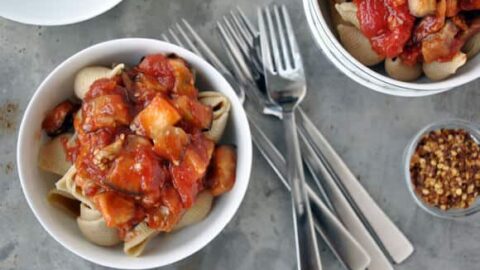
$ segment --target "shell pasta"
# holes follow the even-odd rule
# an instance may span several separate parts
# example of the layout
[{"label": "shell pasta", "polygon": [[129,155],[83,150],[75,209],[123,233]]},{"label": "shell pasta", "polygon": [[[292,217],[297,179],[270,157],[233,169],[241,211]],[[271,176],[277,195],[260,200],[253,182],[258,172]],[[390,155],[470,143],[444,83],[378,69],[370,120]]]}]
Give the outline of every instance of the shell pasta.
[{"label": "shell pasta", "polygon": [[74,83],[74,98],[61,103],[48,112],[41,126],[51,138],[39,151],[39,168],[61,176],[49,194],[49,202],[62,208],[73,209],[69,205],[73,200],[78,207],[73,212],[80,231],[88,241],[101,246],[112,246],[123,242],[125,254],[136,257],[143,253],[149,241],[158,234],[171,232],[201,221],[206,218],[214,204],[214,198],[232,189],[235,183],[236,165],[236,151],[234,146],[220,143],[228,121],[231,103],[222,93],[211,91],[199,92],[195,85],[195,74],[184,60],[174,55],[154,54],[145,56],[136,66],[129,67],[124,64],[115,65],[112,69],[98,66],[85,67],[77,73]]},{"label": "shell pasta", "polygon": [[480,0],[355,0],[351,1],[339,0],[330,0],[332,7],[332,20],[338,32],[339,39],[345,48],[353,57],[366,66],[373,66],[383,62],[387,74],[392,78],[403,81],[412,81],[418,79],[422,74],[434,81],[446,79],[453,74],[480,51]]}]

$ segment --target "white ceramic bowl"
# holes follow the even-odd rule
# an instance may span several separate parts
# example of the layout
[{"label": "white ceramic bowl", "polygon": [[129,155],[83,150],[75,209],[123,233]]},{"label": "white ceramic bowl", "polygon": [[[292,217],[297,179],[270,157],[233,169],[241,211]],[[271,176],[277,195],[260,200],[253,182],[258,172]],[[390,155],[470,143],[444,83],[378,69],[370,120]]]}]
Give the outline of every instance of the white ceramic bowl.
[{"label": "white ceramic bowl", "polygon": [[[252,158],[252,148],[250,131],[247,119],[241,103],[228,83],[215,69],[201,58],[182,48],[160,41],[134,38],[114,40],[92,46],[70,57],[49,74],[37,89],[26,110],[20,128],[17,149],[17,162],[19,175],[24,194],[33,212],[46,231],[64,247],[83,258],[95,263],[109,267],[129,269],[143,269],[167,265],[187,257],[206,245],[219,234],[235,214],[245,195],[249,181]],[[37,165],[37,154],[42,141],[41,123],[47,111],[66,98],[73,96],[73,79],[76,72],[83,67],[96,64],[107,65],[120,62],[135,65],[144,55],[153,53],[174,53],[185,59],[196,71],[201,89],[219,91],[226,95],[232,103],[232,109],[225,137],[225,142],[235,144],[237,148],[237,177],[233,190],[216,199],[213,209],[206,219],[199,223],[176,232],[159,236],[150,242],[144,255],[138,258],[131,258],[124,254],[120,246],[116,248],[109,248],[97,246],[87,241],[82,235],[77,227],[75,220],[49,204],[46,199],[47,192],[54,187],[54,182],[58,177],[42,172]]]},{"label": "white ceramic bowl", "polygon": [[439,93],[462,85],[472,81],[480,77],[480,55],[468,61],[467,64],[459,69],[456,74],[447,79],[437,82],[433,82],[425,78],[420,79],[414,82],[403,82],[389,77],[382,69],[376,70],[363,65],[348,53],[334,34],[335,32],[330,21],[329,1],[307,0],[303,0],[305,14],[311,31],[316,42],[322,50],[326,57],[339,69],[346,75],[355,81],[373,90],[387,94],[399,96],[424,96]]},{"label": "white ceramic bowl", "polygon": [[92,18],[108,11],[122,1],[120,0],[104,0],[100,1],[96,0],[84,0],[80,1],[76,0],[40,0],[17,0],[13,1],[9,0],[0,0],[0,16],[10,20],[26,24],[51,26],[56,25],[66,25],[81,22]]}]

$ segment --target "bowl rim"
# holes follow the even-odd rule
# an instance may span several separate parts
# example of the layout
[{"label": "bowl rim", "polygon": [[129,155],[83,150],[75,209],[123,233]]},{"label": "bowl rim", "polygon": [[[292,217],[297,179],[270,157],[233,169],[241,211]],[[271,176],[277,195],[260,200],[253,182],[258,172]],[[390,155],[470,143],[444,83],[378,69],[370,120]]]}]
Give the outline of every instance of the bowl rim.
[{"label": "bowl rim", "polygon": [[0,16],[8,20],[26,25],[52,26],[58,26],[69,25],[89,20],[98,16],[112,9],[124,0],[112,0],[108,3],[101,9],[97,9],[81,15],[74,17],[68,18],[64,18],[59,20],[55,20],[44,18],[40,19],[30,18],[28,16],[15,14],[14,15],[2,13]]},{"label": "bowl rim", "polygon": [[470,82],[480,77],[474,71],[468,74],[461,80],[456,77],[437,82],[420,83],[406,82],[399,81],[377,72],[362,64],[347,52],[337,39],[328,25],[317,1],[315,0],[304,0],[304,7],[310,29],[317,43],[333,63],[338,68],[345,74],[354,80],[376,91],[397,96],[425,96],[443,92]]},{"label": "bowl rim", "polygon": [[422,128],[414,135],[405,148],[403,155],[403,171],[404,181],[407,187],[408,192],[419,207],[426,212],[434,216],[446,219],[456,219],[472,215],[480,211],[480,201],[478,197],[475,202],[469,208],[463,209],[451,209],[444,211],[423,201],[416,192],[411,181],[410,168],[410,162],[419,142],[424,135],[432,131],[444,128],[451,129],[463,129],[467,131],[474,140],[478,143],[480,142],[480,127],[478,124],[465,120],[457,118],[448,118],[431,123]]},{"label": "bowl rim", "polygon": [[[409,97],[426,96],[441,92],[442,91],[434,92],[422,92],[409,89],[399,88],[395,86],[391,87],[363,73],[360,69],[353,67],[347,59],[339,59],[339,57],[345,58],[344,57],[335,53],[335,50],[330,49],[328,43],[323,36],[327,36],[320,20],[324,20],[323,17],[316,16],[313,10],[319,9],[317,1],[303,0],[307,21],[310,27],[311,32],[317,45],[321,48],[322,53],[326,56],[328,60],[332,63],[345,75],[356,82],[377,92],[390,95]],[[310,7],[309,5],[313,5],[315,7]]]},{"label": "bowl rim", "polygon": [[[28,204],[34,215],[45,231],[53,238],[65,248],[80,257],[86,260],[99,265],[115,268],[130,269],[147,269],[164,266],[180,261],[190,256],[203,248],[219,235],[232,219],[237,212],[245,196],[250,181],[252,162],[252,142],[250,129],[245,110],[228,81],[222,76],[220,72],[203,59],[191,52],[183,48],[170,43],[154,39],[144,38],[121,38],[98,43],[83,49],[69,57],[53,69],[45,78],[36,89],[31,98],[24,112],[18,133],[16,150],[17,158],[17,171],[24,196]],[[221,90],[228,93],[232,104],[232,108],[237,108],[239,129],[242,130],[238,140],[244,145],[242,161],[238,157],[237,173],[242,166],[242,175],[244,176],[242,181],[236,181],[237,186],[241,184],[238,197],[230,203],[232,205],[223,214],[213,225],[216,225],[216,229],[213,233],[206,235],[200,240],[195,242],[195,245],[190,246],[180,255],[176,258],[161,261],[155,260],[148,263],[140,263],[141,257],[135,262],[128,265],[120,265],[116,263],[103,260],[98,257],[93,258],[83,253],[81,248],[74,248],[63,241],[66,241],[50,229],[31,197],[26,186],[28,184],[26,178],[24,164],[24,153],[29,151],[23,150],[23,141],[27,138],[26,127],[29,121],[27,118],[32,112],[34,103],[44,91],[46,84],[56,76],[58,72],[79,58],[101,49],[107,48],[114,45],[123,45],[122,49],[118,49],[119,54],[125,47],[132,46],[137,46],[151,49],[157,46],[159,51],[170,51],[181,56],[181,57],[191,59],[205,67],[201,72],[207,77],[218,79],[219,83],[227,87]]]}]

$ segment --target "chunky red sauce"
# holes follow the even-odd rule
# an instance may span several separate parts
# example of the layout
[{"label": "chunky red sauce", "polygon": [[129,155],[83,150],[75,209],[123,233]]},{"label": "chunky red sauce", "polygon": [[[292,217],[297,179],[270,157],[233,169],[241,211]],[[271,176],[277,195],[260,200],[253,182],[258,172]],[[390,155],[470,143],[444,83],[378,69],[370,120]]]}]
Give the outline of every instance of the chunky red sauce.
[{"label": "chunky red sauce", "polygon": [[362,32],[369,38],[373,49],[380,55],[387,57],[395,57],[402,53],[404,47],[411,35],[415,18],[409,13],[407,0],[354,0],[358,8],[357,16],[359,20]]},{"label": "chunky red sauce", "polygon": [[479,10],[480,8],[480,0],[459,0],[460,4],[460,9],[463,10],[471,11],[472,10]]},{"label": "chunky red sauce", "polygon": [[[80,109],[75,115],[73,123],[76,135],[75,140],[63,143],[67,151],[69,159],[74,163],[77,170],[75,182],[86,195],[90,197],[102,214],[108,226],[118,228],[122,238],[135,225],[144,220],[150,227],[163,231],[171,231],[186,210],[193,205],[198,192],[210,188],[215,196],[232,189],[235,173],[235,150],[229,146],[222,146],[223,150],[214,156],[216,145],[201,132],[210,128],[212,121],[212,108],[201,103],[197,100],[198,92],[194,85],[194,77],[186,62],[178,57],[156,54],[144,57],[139,65],[112,79],[100,79],[92,84],[83,101]],[[72,113],[68,103],[62,103],[49,114],[44,123],[44,127],[53,130],[50,126],[58,127],[67,113]]]},{"label": "chunky red sauce", "polygon": [[71,124],[72,118],[71,118],[73,113],[78,107],[70,101],[66,100],[58,105],[47,114],[42,123],[42,128],[48,135],[52,136],[57,135],[65,131],[65,127],[70,124]]},{"label": "chunky red sauce", "polygon": [[466,20],[462,11],[480,10],[480,0],[437,0],[435,13],[421,18],[415,18],[410,14],[407,0],[353,0],[358,8],[357,15],[362,33],[369,39],[373,49],[380,55],[388,58],[401,57],[402,61],[410,66],[420,62],[449,61],[457,54],[468,39],[466,39],[479,31],[476,26],[475,20]]}]

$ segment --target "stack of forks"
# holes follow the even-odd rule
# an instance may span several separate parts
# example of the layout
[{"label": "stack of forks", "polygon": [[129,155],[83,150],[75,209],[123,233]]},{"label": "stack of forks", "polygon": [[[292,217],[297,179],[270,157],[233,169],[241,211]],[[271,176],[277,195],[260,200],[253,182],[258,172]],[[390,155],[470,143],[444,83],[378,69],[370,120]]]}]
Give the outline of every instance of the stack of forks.
[{"label": "stack of forks", "polygon": [[[303,161],[315,181],[315,188],[306,183],[305,189],[313,215],[313,227],[346,269],[361,270],[365,269],[378,270],[393,269],[392,263],[401,263],[413,253],[413,246],[405,236],[385,214],[374,201],[339,156],[301,108],[297,108],[297,121],[299,138]],[[217,29],[230,64],[228,69],[186,20],[182,20],[169,29],[167,34],[162,35],[163,40],[185,47],[211,63],[228,81],[236,92],[239,100],[243,103],[249,119],[253,142],[271,166],[285,187],[290,191],[290,186],[285,158],[262,131],[255,119],[259,113],[279,118],[283,116],[282,108],[271,100],[265,93],[272,82],[265,80],[264,61],[261,55],[266,51],[261,49],[260,34],[240,9],[236,9],[217,23]],[[272,26],[272,21],[266,21],[262,16],[273,14],[275,26],[282,33],[289,25],[289,20],[279,20],[281,14],[288,18],[288,13],[285,7],[274,6],[259,9],[260,28],[265,29],[266,22]],[[288,40],[296,38],[289,35]]]}]

